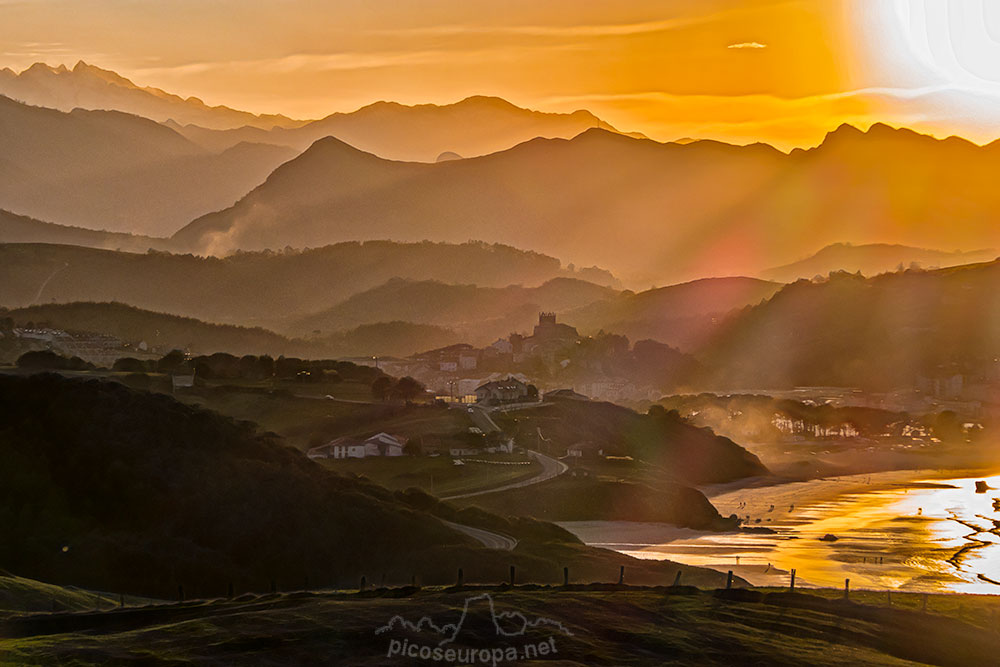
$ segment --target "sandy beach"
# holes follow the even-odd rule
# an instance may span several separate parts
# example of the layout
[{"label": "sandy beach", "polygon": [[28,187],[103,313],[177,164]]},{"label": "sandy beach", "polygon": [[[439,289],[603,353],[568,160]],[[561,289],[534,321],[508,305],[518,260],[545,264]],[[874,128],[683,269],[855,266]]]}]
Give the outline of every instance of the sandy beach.
[{"label": "sandy beach", "polygon": [[845,579],[851,579],[853,587],[864,588],[997,593],[1000,589],[989,581],[1000,576],[1000,538],[994,533],[992,495],[974,493],[975,479],[991,479],[991,486],[1000,486],[1000,479],[979,471],[903,470],[772,484],[757,483],[743,488],[722,485],[703,489],[722,514],[738,514],[754,531],[715,533],[678,528],[667,524],[620,522],[577,522],[561,524],[587,543],[644,558],[666,559],[733,572],[756,585],[787,585],[791,568],[797,569],[797,584],[804,586],[843,586]]}]

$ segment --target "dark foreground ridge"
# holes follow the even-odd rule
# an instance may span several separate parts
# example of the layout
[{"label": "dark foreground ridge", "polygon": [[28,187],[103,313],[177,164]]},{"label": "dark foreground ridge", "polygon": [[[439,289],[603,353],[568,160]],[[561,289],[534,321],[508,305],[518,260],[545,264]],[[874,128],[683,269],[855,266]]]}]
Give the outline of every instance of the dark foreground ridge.
[{"label": "dark foreground ridge", "polygon": [[[990,596],[895,594],[857,591],[846,601],[838,591],[814,590],[808,593],[756,589],[702,590],[686,586],[650,588],[605,584],[556,587],[524,586],[377,589],[363,592],[299,592],[78,613],[17,615],[0,622],[0,652],[15,664],[62,664],[71,657],[78,666],[121,662],[149,664],[262,665],[334,664],[371,665],[428,663],[399,654],[403,646],[421,645],[519,652],[517,660],[503,659],[495,664],[515,664],[524,658],[524,646],[550,645],[548,657],[566,664],[610,665],[713,664],[922,664],[957,665],[991,664],[1000,649],[1000,636],[993,621],[1000,610],[1000,598]],[[485,599],[494,623],[476,623],[468,601]],[[458,623],[461,633],[442,642],[438,626]],[[502,629],[496,622],[523,618],[544,620]],[[410,625],[390,623],[395,616],[412,621]]]}]

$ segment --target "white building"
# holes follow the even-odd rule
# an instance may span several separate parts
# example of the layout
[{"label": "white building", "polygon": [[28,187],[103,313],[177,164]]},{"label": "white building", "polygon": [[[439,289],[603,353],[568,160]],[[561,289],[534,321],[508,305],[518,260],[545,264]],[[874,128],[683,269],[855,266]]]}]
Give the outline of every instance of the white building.
[{"label": "white building", "polygon": [[383,457],[397,457],[403,455],[405,446],[409,440],[405,437],[382,432],[363,440],[347,437],[337,438],[325,444],[312,448],[307,452],[307,456],[312,459],[337,459]]}]

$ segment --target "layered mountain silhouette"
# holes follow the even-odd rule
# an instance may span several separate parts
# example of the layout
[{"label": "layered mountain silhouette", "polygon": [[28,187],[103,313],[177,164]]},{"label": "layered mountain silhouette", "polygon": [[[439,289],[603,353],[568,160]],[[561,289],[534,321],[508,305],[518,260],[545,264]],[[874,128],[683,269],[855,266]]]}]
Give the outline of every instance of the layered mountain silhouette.
[{"label": "layered mountain silhouette", "polygon": [[1000,255],[1000,251],[989,249],[964,252],[960,251],[950,252],[892,244],[877,244],[855,245],[847,243],[836,243],[825,247],[813,255],[797,262],[767,270],[763,273],[764,277],[781,282],[789,283],[804,278],[808,279],[838,271],[859,272],[868,277],[902,268],[939,268],[988,261]]},{"label": "layered mountain silhouette", "polygon": [[537,287],[508,286],[503,288],[447,284],[437,281],[411,281],[395,279],[373,289],[361,292],[331,308],[292,322],[287,328],[290,332],[333,331],[377,322],[400,321],[441,325],[463,333],[469,343],[488,343],[499,336],[505,336],[513,331],[527,331],[536,322],[539,311],[565,311],[614,296],[618,291],[578,279],[555,278]]},{"label": "layered mountain silhouette", "polygon": [[0,96],[0,208],[61,224],[114,231],[166,236],[197,215],[229,205],[264,180],[275,167],[295,155],[289,148],[262,144],[241,144],[217,154],[198,146],[168,128],[149,119],[114,111],[62,111],[26,105]]},{"label": "layered mountain silhouette", "polygon": [[149,237],[118,232],[111,232],[54,224],[15,214],[0,209],[0,243],[39,243],[72,245],[95,248],[113,249],[134,252],[144,252],[150,249],[165,249],[171,245],[167,239]]},{"label": "layered mountain silhouette", "polygon": [[173,128],[193,141],[212,150],[223,150],[239,142],[275,143],[302,151],[321,138],[333,136],[361,150],[392,160],[431,162],[484,155],[507,149],[536,137],[571,138],[589,129],[598,128],[617,133],[616,129],[588,111],[580,110],[569,114],[547,113],[522,108],[497,97],[473,96],[452,104],[443,105],[425,104],[410,106],[392,102],[378,102],[349,113],[337,113],[298,127],[267,130],[251,127],[222,131],[212,130],[192,125],[170,124]]},{"label": "layered mountain silhouette", "polygon": [[33,105],[68,111],[78,108],[97,110],[115,110],[146,117],[160,122],[171,120],[184,124],[194,123],[207,128],[223,129],[247,126],[268,129],[275,127],[294,127],[303,123],[280,115],[257,115],[223,106],[209,106],[196,97],[183,98],[153,87],[141,87],[116,73],[80,61],[71,69],[64,66],[52,67],[39,62],[19,73],[8,68],[0,69],[0,94]]},{"label": "layered mountain silhouette", "polygon": [[[614,283],[614,277],[598,270],[571,271],[562,267],[558,259],[508,247],[474,243],[457,245],[426,243],[407,244],[373,241],[362,243],[345,243],[303,252],[244,253],[223,259],[178,255],[159,252],[140,254],[58,245],[34,244],[0,244],[0,304],[12,308],[52,302],[120,302],[149,310],[187,316],[215,322],[284,328],[289,322],[326,309],[395,278],[500,287],[512,284],[539,285],[555,278],[584,277]],[[581,287],[601,295],[604,288],[583,283]],[[384,310],[385,321],[397,319]],[[337,329],[358,325],[356,321]]]},{"label": "layered mountain silhouette", "polygon": [[734,310],[757,304],[769,298],[781,288],[781,284],[753,278],[737,277],[733,278],[708,278],[637,293],[625,291],[565,313],[563,317],[587,334],[603,330],[626,335],[633,340],[653,339],[687,350],[698,348],[713,334],[726,314]]},{"label": "layered mountain silhouette", "polygon": [[910,270],[868,278],[843,271],[819,282],[801,280],[785,287],[766,302],[743,311],[725,323],[720,334],[701,348],[699,356],[709,369],[705,384],[746,389],[800,386],[856,386],[881,389],[912,385],[919,376],[938,377],[957,373],[968,374],[970,382],[988,380],[999,372],[1000,344],[1000,260],[930,271]]},{"label": "layered mountain silhouette", "polygon": [[991,180],[1000,161],[1000,145],[980,147],[960,139],[940,140],[876,124],[867,133],[845,126],[830,134],[819,148],[785,154],[763,144],[740,147],[703,140],[679,146],[632,138],[595,128],[572,139],[534,139],[497,154],[431,164],[388,161],[332,138],[320,139],[299,157],[281,166],[259,187],[228,209],[201,217],[177,233],[174,239],[192,250],[222,254],[238,249],[321,245],[336,239],[371,238],[462,240],[472,236],[601,264],[636,282],[672,283],[706,276],[753,275],[834,242],[871,243],[889,240],[925,247],[984,247],[1000,237],[994,217],[1000,197]]}]

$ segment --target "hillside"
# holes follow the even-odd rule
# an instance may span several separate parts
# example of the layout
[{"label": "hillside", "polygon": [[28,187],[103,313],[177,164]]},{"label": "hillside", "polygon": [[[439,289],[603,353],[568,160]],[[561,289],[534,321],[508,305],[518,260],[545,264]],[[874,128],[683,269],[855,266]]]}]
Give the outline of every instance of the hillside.
[{"label": "hillside", "polygon": [[34,243],[59,244],[135,252],[145,252],[150,249],[165,249],[170,243],[165,239],[148,237],[118,232],[109,232],[55,224],[46,222],[0,210],[0,244],[17,243]]},{"label": "hillside", "polygon": [[153,121],[119,112],[74,110],[67,112],[21,104],[5,97],[0,97],[0,208],[60,224],[165,237],[198,215],[228,206],[262,182],[273,169],[296,154],[286,147],[242,143],[219,153],[205,150],[168,128]]},{"label": "hillside", "polygon": [[[82,382],[45,375],[23,378],[0,375],[0,397],[9,410],[0,437],[6,464],[0,472],[0,522],[8,538],[0,546],[0,563],[11,573],[52,582],[164,596],[174,595],[178,582],[187,583],[189,595],[225,590],[227,583],[262,587],[273,578],[300,581],[311,572],[314,577],[353,576],[365,567],[400,567],[406,551],[442,554],[471,546],[468,540],[427,515],[412,511],[378,486],[332,475],[271,438],[254,435],[254,427],[182,405],[165,396],[134,392],[116,383]],[[382,527],[377,532],[364,529],[374,523]]]},{"label": "hillside", "polygon": [[996,372],[995,358],[1000,357],[1000,261],[929,271],[908,271],[867,278],[849,273],[834,274],[822,282],[799,281],[787,286],[766,302],[746,310],[725,323],[722,334],[699,352],[702,359],[711,370],[704,380],[708,385],[735,388],[809,386],[857,386],[871,388],[911,387],[920,374],[968,373],[973,379]]},{"label": "hillside", "polygon": [[16,325],[23,326],[30,323],[35,326],[62,329],[70,332],[107,334],[128,342],[136,343],[145,342],[150,348],[165,352],[176,348],[196,354],[223,352],[240,356],[247,354],[315,358],[377,355],[384,356],[407,356],[421,350],[453,344],[460,340],[455,332],[440,326],[398,321],[377,322],[340,329],[306,340],[286,337],[262,328],[210,323],[192,318],[149,311],[118,303],[73,302],[64,304],[45,304],[6,311],[0,307],[0,315],[11,318]]},{"label": "hillside", "polygon": [[[883,591],[852,591],[850,602],[842,600],[842,591],[816,590],[791,593],[783,589],[718,591],[666,586],[650,589],[605,584],[592,586],[575,585],[565,588],[470,588],[446,591],[398,589],[362,594],[306,592],[109,612],[15,619],[1,627],[0,651],[19,664],[67,664],[100,667],[117,662],[136,662],[153,666],[198,663],[214,667],[237,664],[258,667],[300,664],[319,654],[331,663],[368,667],[411,661],[400,656],[403,646],[438,642],[436,632],[398,632],[391,637],[374,635],[394,614],[413,622],[426,616],[436,624],[457,623],[470,599],[474,618],[465,624],[455,652],[441,657],[468,656],[471,647],[496,649],[474,664],[491,664],[491,660],[543,644],[556,648],[533,662],[569,665],[661,667],[667,658],[673,664],[728,667],[735,665],[808,665],[818,667],[939,665],[949,667],[990,664],[1000,648],[992,619],[1000,607],[995,596],[947,594],[931,595],[927,610],[920,609],[925,595],[893,591],[890,606]],[[485,606],[494,602],[496,613],[558,621],[570,635],[540,627],[512,639],[499,636]],[[601,580],[614,580],[614,572]]]},{"label": "hillside", "polygon": [[609,267],[632,284],[673,283],[709,276],[752,275],[815,251],[816,244],[893,242],[924,247],[981,247],[1000,242],[992,214],[1000,205],[991,177],[1000,161],[1000,146],[980,147],[958,139],[941,140],[877,124],[865,133],[846,126],[831,133],[818,148],[786,154],[764,145],[734,146],[708,141],[665,145],[593,128],[572,139],[534,139],[497,154],[431,164],[386,161],[331,138],[318,141],[231,208],[197,219],[174,236],[186,248],[221,253],[240,248],[320,245],[338,239],[381,236],[402,240],[421,238],[456,241],[474,236]]},{"label": "hillside", "polygon": [[119,303],[97,303],[76,302],[64,304],[45,304],[7,311],[2,314],[12,319],[16,325],[23,326],[27,323],[70,331],[104,333],[128,342],[145,342],[151,347],[167,350],[179,349],[201,354],[222,351],[241,356],[246,354],[295,355],[306,354],[309,346],[300,341],[293,341],[265,329],[213,324],[190,318],[143,310]]},{"label": "hillside", "polygon": [[566,313],[565,318],[577,325],[582,332],[593,333],[602,330],[623,334],[634,340],[652,339],[689,350],[699,346],[714,332],[723,315],[733,310],[756,304],[770,297],[781,288],[780,284],[756,279],[742,278],[709,278],[636,293],[624,292]]},{"label": "hillside", "polygon": [[1000,250],[979,250],[967,252],[956,251],[952,252],[889,244],[854,245],[846,243],[837,243],[825,247],[813,255],[797,262],[766,270],[762,274],[765,278],[785,283],[793,282],[799,279],[811,279],[816,276],[824,276],[836,271],[859,272],[867,276],[894,271],[900,268],[941,268],[991,260],[1000,255]]},{"label": "hillside", "polygon": [[655,407],[647,414],[640,414],[632,410],[609,403],[566,399],[553,399],[542,407],[504,413],[499,424],[508,426],[529,446],[538,446],[538,431],[542,434],[546,448],[554,455],[562,456],[568,447],[581,443],[586,443],[609,454],[627,456],[664,471],[671,480],[692,484],[724,482],[751,476],[764,474],[768,471],[755,456],[727,438],[714,434],[711,430],[692,426],[673,413]]},{"label": "hillside", "polygon": [[162,122],[172,120],[182,123],[196,123],[205,127],[222,129],[248,126],[268,129],[274,127],[293,127],[302,123],[280,115],[256,115],[222,106],[209,106],[195,97],[182,98],[153,87],[141,87],[116,73],[80,61],[71,69],[64,66],[52,67],[39,62],[19,73],[6,69],[0,69],[0,94],[33,105],[68,111],[78,108],[96,110],[116,110]]},{"label": "hillside", "polygon": [[318,140],[328,136],[335,137],[359,149],[389,160],[436,162],[441,155],[473,157],[501,151],[537,137],[569,139],[591,128],[599,128],[614,132],[618,130],[587,111],[580,110],[570,114],[547,113],[521,108],[497,97],[473,96],[448,105],[423,104],[411,106],[390,102],[378,102],[349,113],[337,113],[292,129],[278,127],[268,131],[256,128],[243,128],[224,131],[215,131],[192,125],[170,125],[197,144],[219,151],[241,141],[272,143],[302,151]]},{"label": "hillside", "polygon": [[334,307],[295,321],[288,326],[289,331],[301,332],[334,330],[372,323],[398,320],[449,327],[465,335],[465,342],[490,342],[513,331],[529,330],[540,311],[565,311],[618,293],[611,289],[576,279],[555,278],[537,287],[508,286],[500,288],[469,285],[450,285],[435,281],[410,281],[394,279],[378,287],[356,294]]},{"label": "hillside", "polygon": [[[0,567],[15,575],[53,583],[176,599],[180,584],[186,597],[224,596],[230,583],[237,592],[299,587],[307,580],[314,586],[357,586],[362,575],[380,573],[389,582],[410,581],[414,575],[427,584],[453,582],[456,569],[464,565],[468,582],[501,580],[511,564],[533,581],[555,581],[563,563],[584,577],[595,577],[622,561],[633,568],[637,581],[662,579],[679,566],[671,563],[647,563],[586,547],[564,530],[528,519],[492,515],[476,510],[457,510],[419,492],[392,493],[363,479],[332,474],[249,422],[236,422],[209,411],[180,404],[168,396],[134,391],[114,382],[86,381],[48,374],[23,377],[0,375],[0,400],[10,411],[0,430],[0,450],[7,464],[0,469],[0,527],[9,538],[0,543]],[[443,525],[436,517],[499,531],[520,538],[516,552],[484,549],[476,541]],[[692,582],[721,582],[722,574],[683,566]]]},{"label": "hillside", "polygon": [[538,285],[557,277],[578,277],[590,281],[614,282],[614,277],[598,269],[574,271],[562,268],[558,259],[509,247],[471,242],[458,245],[427,243],[404,244],[381,241],[346,243],[299,252],[242,253],[222,259],[169,254],[161,252],[138,254],[54,245],[0,245],[0,305],[16,308],[44,302],[116,301],[147,310],[176,314],[216,322],[279,328],[292,319],[315,313],[395,278],[500,287],[512,284]]}]

